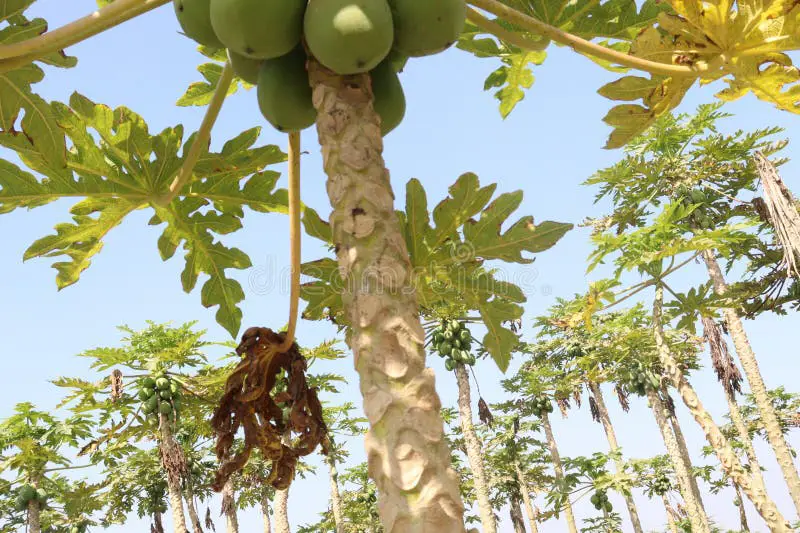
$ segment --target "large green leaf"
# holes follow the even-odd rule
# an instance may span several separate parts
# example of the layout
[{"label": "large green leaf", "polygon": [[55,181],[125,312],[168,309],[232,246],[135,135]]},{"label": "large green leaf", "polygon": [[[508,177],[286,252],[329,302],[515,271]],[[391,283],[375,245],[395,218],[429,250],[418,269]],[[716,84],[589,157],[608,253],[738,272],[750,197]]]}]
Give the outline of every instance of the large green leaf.
[{"label": "large green leaf", "polygon": [[[480,314],[487,329],[483,344],[501,370],[506,371],[512,352],[518,343],[518,337],[509,324],[522,317],[525,295],[515,284],[499,281],[485,265],[486,261],[498,260],[509,263],[526,264],[532,260],[527,254],[541,252],[553,246],[573,225],[547,221],[537,225],[530,216],[511,222],[507,230],[501,231],[522,200],[522,192],[503,194],[491,201],[497,185],[481,186],[476,175],[468,173],[461,176],[449,189],[449,195],[435,206],[431,215],[426,193],[421,183],[413,178],[407,183],[405,211],[397,213],[413,267],[413,286],[424,315],[443,305],[457,305],[464,311],[474,310]],[[342,309],[342,284],[336,262],[332,259],[324,259],[303,265],[303,274],[314,280],[303,285],[302,298],[308,302],[304,315],[308,319],[328,319],[345,326],[348,320]],[[315,220],[316,233],[330,238],[330,231],[320,231]]]},{"label": "large green leaf", "polygon": [[241,229],[245,206],[256,212],[287,212],[287,191],[275,189],[280,174],[265,168],[284,161],[286,156],[277,146],[255,146],[261,130],[253,128],[226,142],[220,152],[203,152],[188,183],[177,198],[164,207],[157,200],[167,192],[194,140],[194,134],[184,142],[183,126],[169,127],[157,134],[151,134],[143,118],[127,108],[110,109],[75,92],[68,105],[56,102],[48,106],[58,132],[71,141],[62,166],[53,160],[47,147],[18,132],[0,132],[0,145],[15,151],[32,173],[0,159],[0,214],[22,207],[33,208],[60,198],[74,198],[79,201],[71,208],[72,221],[56,225],[55,233],[34,242],[25,253],[25,259],[38,257],[65,258],[52,266],[58,271],[57,285],[62,288],[75,283],[102,249],[104,237],[136,209],[154,209],[151,224],[167,224],[159,241],[159,251],[165,260],[173,257],[180,245],[185,251],[185,267],[181,276],[183,288],[188,292],[194,289],[201,273],[208,276],[201,290],[201,302],[207,307],[218,306],[217,319],[232,335],[236,335],[242,321],[238,306],[245,296],[241,286],[226,273],[230,269],[245,269],[251,266],[250,259],[243,251],[225,246],[218,238]]}]

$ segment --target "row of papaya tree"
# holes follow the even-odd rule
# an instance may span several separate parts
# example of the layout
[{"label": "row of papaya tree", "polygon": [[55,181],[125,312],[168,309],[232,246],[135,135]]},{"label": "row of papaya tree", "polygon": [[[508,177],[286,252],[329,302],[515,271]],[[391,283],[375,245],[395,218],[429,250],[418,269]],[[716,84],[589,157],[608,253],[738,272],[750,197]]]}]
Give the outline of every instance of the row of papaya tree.
[{"label": "row of papaya tree", "polygon": [[[797,250],[781,236],[781,228],[792,227],[792,217],[777,219],[775,205],[793,198],[778,176],[784,145],[776,128],[722,135],[715,125],[727,115],[709,104],[690,116],[665,116],[649,131],[633,140],[624,159],[586,180],[613,203],[610,214],[586,220],[594,246],[588,270],[611,263],[613,276],[594,281],[586,293],[561,298],[543,315],[522,323],[522,290],[495,277],[483,258],[523,263],[520,251],[507,247],[502,256],[490,257],[466,218],[459,229],[460,244],[404,216],[406,239],[426,244],[410,247],[413,263],[437,265],[446,273],[418,285],[427,351],[443,358],[441,370],[453,372],[459,394],[455,405],[441,411],[451,463],[470,522],[486,532],[498,531],[506,512],[515,532],[534,531],[549,520],[564,520],[569,531],[646,531],[639,507],[643,498],[655,499],[664,509],[662,525],[670,531],[712,532],[724,527],[747,531],[766,522],[772,530],[780,530],[775,495],[785,489],[799,508],[797,471],[786,435],[799,425],[800,397],[780,386],[765,386],[743,324],[765,313],[786,314],[798,307]],[[133,514],[149,519],[154,532],[170,530],[163,517],[169,515],[173,532],[210,530],[221,515],[229,532],[237,532],[240,511],[259,507],[266,531],[289,531],[289,488],[273,487],[274,461],[257,452],[221,488],[221,511],[211,510],[218,464],[216,436],[209,422],[223,395],[225,381],[241,359],[228,343],[221,361],[211,363],[210,353],[218,348],[190,323],[179,327],[151,323],[141,331],[125,328],[121,347],[93,348],[83,353],[96,377],[61,377],[54,383],[67,392],[57,407],[64,417],[22,402],[0,425],[2,531],[83,531],[125,523]],[[315,363],[343,359],[336,340],[299,351],[309,367],[307,379],[322,401],[327,436],[323,463],[330,482],[329,506],[316,523],[295,517],[296,531],[384,531],[377,502],[381,492],[365,464],[350,464],[347,443],[365,431],[367,419],[354,415],[352,402],[338,400],[344,377],[315,370]],[[664,443],[663,452],[644,458],[628,457],[616,433],[626,425],[610,417],[610,394],[623,410],[648,408]],[[586,404],[608,448],[587,450],[591,455],[570,457],[559,452],[554,412],[565,418]],[[304,286],[305,318],[332,321],[348,329],[335,279],[319,275]],[[463,201],[465,191],[485,199],[475,204],[482,217],[515,198],[503,194],[487,207],[495,186],[481,188],[474,175],[464,175],[433,212],[440,220]],[[724,421],[705,410],[690,378],[706,366],[715,373],[728,409]],[[480,381],[471,368],[496,363],[504,372],[514,360],[516,367],[501,383],[502,396],[490,404],[472,389]],[[293,412],[286,392],[290,375],[278,373],[272,395],[288,427]],[[702,450],[689,448],[680,413],[696,420],[708,442]],[[704,503],[710,492],[731,496],[730,514],[711,516]],[[776,463],[787,487],[766,486],[763,463]],[[428,203],[413,179],[407,187],[408,211]],[[319,475],[312,461],[299,461],[295,477]],[[308,272],[332,272],[330,259],[304,266]],[[579,518],[575,502],[587,498],[595,513]],[[763,438],[775,458],[759,457],[753,442]],[[727,282],[721,263],[741,270],[740,281]],[[528,243],[528,252],[552,247],[562,232],[553,239]],[[697,286],[680,287],[672,280],[698,280]],[[775,184],[783,199],[768,196]],[[700,457],[711,457],[711,464],[697,465]],[[747,512],[750,500],[759,517]]]}]

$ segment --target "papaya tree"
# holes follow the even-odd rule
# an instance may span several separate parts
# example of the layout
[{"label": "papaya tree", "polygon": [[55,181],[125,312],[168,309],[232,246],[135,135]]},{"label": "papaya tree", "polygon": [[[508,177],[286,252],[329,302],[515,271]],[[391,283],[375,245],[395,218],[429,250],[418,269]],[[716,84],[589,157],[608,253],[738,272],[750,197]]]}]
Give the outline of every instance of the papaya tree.
[{"label": "papaya tree", "polygon": [[85,519],[97,508],[92,505],[97,501],[98,485],[78,485],[74,486],[60,474],[68,470],[84,468],[91,464],[73,464],[70,458],[75,450],[82,448],[92,435],[95,427],[92,418],[79,413],[60,420],[50,413],[38,409],[28,401],[16,405],[13,414],[0,422],[0,473],[10,477],[3,492],[6,501],[5,527],[19,526],[32,533],[38,533],[60,527],[80,526],[85,529]]},{"label": "papaya tree", "polygon": [[[693,86],[718,80],[728,85],[717,96],[730,101],[748,93],[796,113],[796,72],[789,52],[799,48],[796,5],[777,0],[765,4],[751,0],[704,9],[702,2],[608,2],[552,0],[541,6],[500,0],[457,0],[433,3],[409,0],[297,0],[258,2],[251,0],[173,0],[181,30],[225,63],[204,71],[209,81],[191,88],[185,100],[208,107],[200,129],[184,141],[182,125],[151,135],[143,118],[123,107],[112,110],[75,93],[68,104],[43,100],[32,88],[45,76],[41,66],[70,69],[77,61],[62,50],[166,4],[169,0],[102,0],[97,12],[48,32],[45,20],[27,18],[32,0],[16,0],[2,4],[0,55],[2,113],[0,145],[14,152],[26,169],[3,159],[0,212],[43,205],[60,198],[81,198],[72,210],[73,219],[30,247],[25,257],[65,257],[55,264],[60,288],[75,283],[102,247],[103,238],[133,211],[150,210],[150,224],[166,226],[157,248],[166,260],[184,246],[187,266],[181,277],[184,290],[193,291],[203,273],[202,305],[217,308],[216,318],[234,337],[241,327],[243,290],[225,271],[250,267],[249,256],[216,240],[241,228],[244,206],[259,212],[286,210],[286,196],[273,188],[277,176],[262,169],[286,157],[274,146],[253,147],[259,132],[251,128],[211,153],[208,147],[212,127],[233,84],[256,82],[259,110],[277,131],[289,133],[293,248],[298,247],[300,210],[306,214],[306,231],[329,234],[343,279],[350,280],[341,292],[344,314],[350,321],[348,340],[357,362],[370,429],[366,437],[372,474],[378,486],[383,520],[388,531],[434,524],[448,531],[463,531],[462,509],[454,474],[448,470],[432,373],[426,370],[419,310],[422,302],[410,258],[411,249],[427,241],[419,231],[404,239],[383,157],[383,138],[402,120],[405,103],[397,73],[406,59],[435,54],[458,42],[460,49],[501,62],[485,86],[498,89],[501,113],[507,115],[532,83],[529,65],[543,62],[549,44],[568,46],[605,69],[643,71],[648,77],[626,75],[599,90],[611,100],[627,102],[614,107],[604,119],[614,129],[606,146],[619,147],[677,105]],[[299,131],[316,124],[333,211],[328,229],[299,202]],[[475,244],[497,241],[498,225],[489,217],[471,226],[467,238]],[[511,230],[512,236],[547,241],[548,226],[530,221]],[[508,333],[503,333],[486,347],[502,368]],[[437,220],[438,235],[451,236],[452,212]],[[488,321],[495,336],[507,315],[496,310]],[[290,325],[280,345],[291,346],[295,328]],[[399,460],[393,450],[410,447],[414,452]],[[497,249],[483,247],[483,259],[494,260]],[[300,273],[295,260],[295,287]]]}]

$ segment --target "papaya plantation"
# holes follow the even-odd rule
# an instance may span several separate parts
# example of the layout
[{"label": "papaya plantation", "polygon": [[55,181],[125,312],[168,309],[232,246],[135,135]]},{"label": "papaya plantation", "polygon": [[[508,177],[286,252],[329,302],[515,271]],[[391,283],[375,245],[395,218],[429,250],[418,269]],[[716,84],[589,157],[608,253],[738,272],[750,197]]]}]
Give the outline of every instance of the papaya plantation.
[{"label": "papaya plantation", "polygon": [[[0,0],[0,215],[3,311],[0,417],[0,533],[89,533],[98,531],[319,533],[800,532],[800,395],[794,337],[800,326],[800,185],[791,137],[800,134],[800,3],[793,0],[535,0],[171,0]],[[47,264],[55,270],[55,287],[45,281]]]}]

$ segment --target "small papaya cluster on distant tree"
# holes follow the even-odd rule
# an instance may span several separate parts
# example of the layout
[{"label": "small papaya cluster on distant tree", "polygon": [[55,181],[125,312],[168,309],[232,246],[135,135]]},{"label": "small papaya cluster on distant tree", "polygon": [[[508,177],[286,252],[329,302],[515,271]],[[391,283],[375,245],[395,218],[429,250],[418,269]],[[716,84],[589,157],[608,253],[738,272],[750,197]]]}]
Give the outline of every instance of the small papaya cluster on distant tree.
[{"label": "small papaya cluster on distant tree", "polygon": [[628,391],[639,396],[646,396],[649,390],[658,390],[660,383],[660,378],[652,369],[647,367],[642,361],[635,360],[630,367],[621,372],[619,382],[624,385]]},{"label": "small papaya cluster on distant tree", "polygon": [[159,419],[159,415],[165,415],[169,421],[175,420],[180,413],[181,405],[181,394],[179,385],[175,380],[171,379],[162,371],[155,374],[151,377],[144,377],[138,381],[138,398],[143,401],[142,408],[142,412],[156,421]]},{"label": "small papaya cluster on distant tree", "polygon": [[44,507],[49,496],[44,490],[35,488],[31,485],[28,484],[21,486],[17,494],[15,502],[15,509],[18,511],[23,511],[28,508],[29,502],[37,502],[40,507]]},{"label": "small papaya cluster on distant tree", "polygon": [[552,403],[550,399],[544,396],[538,396],[533,398],[531,402],[531,411],[533,415],[540,418],[546,414],[552,413],[554,409]]},{"label": "small papaya cluster on distant tree", "polygon": [[472,343],[472,336],[465,324],[455,319],[444,320],[432,331],[432,350],[445,359],[445,367],[450,371],[454,370],[458,364],[462,364],[472,366],[476,363],[476,357],[471,353]]},{"label": "small papaya cluster on distant tree", "polygon": [[401,122],[405,114],[405,96],[398,75],[408,58],[432,55],[444,51],[457,41],[466,21],[466,0],[440,0],[436,2],[413,0],[173,0],[176,15],[185,34],[200,44],[211,48],[226,49],[233,72],[243,80],[257,86],[259,108],[269,123],[280,132],[296,132],[315,124],[317,112],[313,104],[307,66],[311,57],[338,75],[371,74],[374,108],[381,119],[382,134],[386,135]]},{"label": "small papaya cluster on distant tree", "polygon": [[595,509],[599,511],[602,510],[606,512],[610,512],[614,509],[612,505],[608,498],[607,494],[605,490],[598,490],[591,496],[590,501]]},{"label": "small papaya cluster on distant tree", "polygon": [[692,221],[699,229],[710,230],[714,228],[714,221],[711,203],[713,200],[702,188],[691,188],[684,184],[680,184],[676,189],[676,193],[685,207],[690,208],[693,206],[697,206],[690,216]]},{"label": "small papaya cluster on distant tree", "polygon": [[654,493],[660,496],[667,494],[672,489],[672,485],[668,477],[663,474],[658,474],[654,479],[652,483],[652,488]]}]

